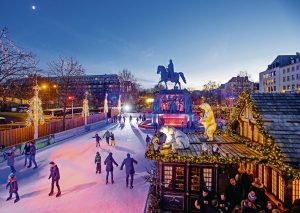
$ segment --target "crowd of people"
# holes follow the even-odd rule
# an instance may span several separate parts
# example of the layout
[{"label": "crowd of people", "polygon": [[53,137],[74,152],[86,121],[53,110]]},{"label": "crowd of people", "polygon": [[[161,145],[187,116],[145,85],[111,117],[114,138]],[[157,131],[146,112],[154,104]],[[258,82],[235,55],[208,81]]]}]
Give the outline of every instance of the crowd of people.
[{"label": "crowd of people", "polygon": [[[218,194],[220,195],[213,194],[206,188],[203,189],[198,199],[194,202],[195,208],[198,212],[209,213],[262,213],[276,213],[280,212],[271,201],[270,202],[265,194],[264,186],[261,182],[259,178],[254,178],[254,177],[250,169],[245,170],[243,167],[240,167],[237,174],[232,178],[230,178],[229,183],[224,193]],[[300,201],[298,201],[298,206],[300,203]],[[298,211],[292,211],[293,213]]]},{"label": "crowd of people", "polygon": [[[9,197],[8,195],[7,201],[11,200],[13,195],[15,195],[15,203],[19,201],[20,197],[18,191],[18,183],[16,175],[15,162],[15,154],[16,148],[14,147],[4,152],[4,156],[10,169],[10,173],[8,176],[8,180],[6,188],[9,192]],[[125,177],[126,187],[133,188],[133,184],[135,171],[134,164],[138,163],[135,159],[131,157],[129,152],[126,157],[121,164],[120,171],[125,167]],[[30,168],[34,165],[33,170],[38,168],[35,158],[36,152],[36,146],[33,142],[29,142],[25,144],[21,154],[25,155],[24,156],[24,167]],[[51,187],[50,191],[48,195],[51,196],[54,194],[54,187],[56,186],[57,190],[56,197],[61,196],[61,188],[59,183],[60,179],[60,172],[58,167],[54,161],[49,162],[50,170],[50,174],[48,179],[51,179]],[[114,166],[120,166],[115,160],[111,151],[106,158],[104,162],[105,167],[106,171],[106,184],[108,184],[109,175],[111,178],[111,183],[114,184],[114,178],[113,174],[114,170]],[[106,130],[101,138],[97,132],[94,137],[96,141],[96,147],[101,147],[101,140],[105,138],[107,145],[114,146],[116,145],[115,136],[112,131]],[[96,168],[96,174],[101,174],[101,157],[100,152],[96,152],[95,160]],[[124,124],[126,120],[126,116],[116,116],[113,121],[115,122],[119,121],[121,123],[123,117]],[[140,119],[142,120],[147,118],[144,114],[144,116],[140,115],[137,119],[137,123]],[[132,116],[129,116],[130,122],[132,122]]]}]

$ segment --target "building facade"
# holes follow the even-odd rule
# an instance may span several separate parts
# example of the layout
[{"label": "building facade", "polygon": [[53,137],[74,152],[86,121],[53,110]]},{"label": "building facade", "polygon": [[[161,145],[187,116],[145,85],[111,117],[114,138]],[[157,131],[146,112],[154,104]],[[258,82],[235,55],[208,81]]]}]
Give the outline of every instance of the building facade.
[{"label": "building facade", "polygon": [[294,55],[280,55],[276,57],[274,61],[270,64],[266,70],[260,73],[259,77],[260,81],[260,92],[267,92],[271,93],[282,92],[293,92],[300,91],[300,55],[298,52]]}]

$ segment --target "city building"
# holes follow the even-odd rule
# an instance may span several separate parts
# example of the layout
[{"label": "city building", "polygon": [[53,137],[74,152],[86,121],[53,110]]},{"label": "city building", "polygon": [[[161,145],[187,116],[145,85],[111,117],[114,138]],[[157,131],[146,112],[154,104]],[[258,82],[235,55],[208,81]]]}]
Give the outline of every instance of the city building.
[{"label": "city building", "polygon": [[273,93],[280,92],[293,92],[300,91],[300,55],[298,52],[294,55],[281,55],[277,56],[273,62],[269,65],[267,69],[259,74],[259,82],[260,92],[269,92]]},{"label": "city building", "polygon": [[[98,109],[103,107],[104,103],[105,95],[107,92],[108,96],[108,103],[109,107],[117,107],[119,95],[121,90],[119,79],[117,74],[105,74],[103,75],[90,75],[74,76],[70,77],[69,89],[68,94],[69,96],[74,97],[74,99],[78,98],[78,100],[74,100],[75,103],[80,104],[86,92],[88,92],[88,96],[90,108]],[[48,80],[53,83],[56,83],[59,91],[59,89],[63,83],[58,77],[49,77]]]}]

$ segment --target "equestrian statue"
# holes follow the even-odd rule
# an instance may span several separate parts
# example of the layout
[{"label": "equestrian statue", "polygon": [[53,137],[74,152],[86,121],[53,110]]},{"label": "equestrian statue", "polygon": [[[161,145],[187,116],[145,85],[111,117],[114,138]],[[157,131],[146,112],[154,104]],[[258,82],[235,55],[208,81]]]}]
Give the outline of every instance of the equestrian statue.
[{"label": "equestrian statue", "polygon": [[179,80],[179,78],[180,76],[184,83],[186,83],[186,80],[184,74],[181,72],[174,72],[174,66],[172,61],[170,58],[169,64],[167,67],[167,69],[165,66],[159,65],[157,69],[157,74],[161,74],[161,79],[158,84],[159,84],[162,82],[164,82],[166,87],[166,89],[168,89],[167,84],[168,81],[175,83],[174,88],[175,89],[177,84],[179,85],[179,89],[181,89],[181,84]]}]

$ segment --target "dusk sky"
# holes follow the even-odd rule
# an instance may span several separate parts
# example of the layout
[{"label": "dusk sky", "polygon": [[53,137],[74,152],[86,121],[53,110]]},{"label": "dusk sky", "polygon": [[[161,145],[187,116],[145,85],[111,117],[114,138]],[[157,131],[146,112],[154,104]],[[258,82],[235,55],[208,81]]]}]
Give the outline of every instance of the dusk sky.
[{"label": "dusk sky", "polygon": [[[258,73],[266,68],[278,54],[294,54],[300,51],[300,0],[286,0],[218,1],[148,0],[109,0],[103,1],[95,0],[0,0],[0,27],[7,27],[10,38],[14,40],[17,45],[37,55],[40,68],[47,69],[47,62],[55,59],[59,56],[74,56],[85,68],[87,74],[117,73],[125,67],[133,72],[143,87],[153,87],[158,81],[160,76],[156,74],[157,65],[167,65],[169,59],[173,59],[175,71],[184,72],[187,79],[186,87],[199,88],[209,80],[213,80],[224,83],[244,69],[251,75],[253,80],[258,81]],[[36,9],[31,9],[34,4]]]}]

